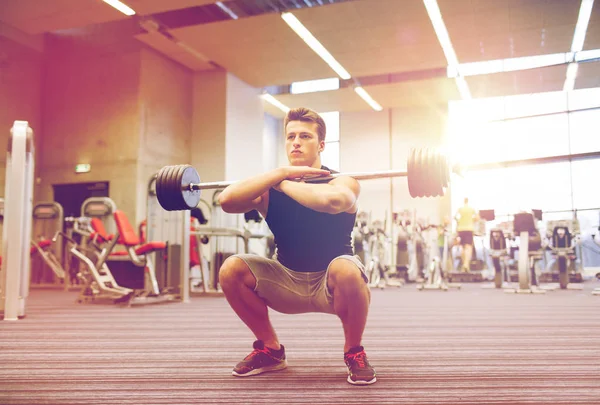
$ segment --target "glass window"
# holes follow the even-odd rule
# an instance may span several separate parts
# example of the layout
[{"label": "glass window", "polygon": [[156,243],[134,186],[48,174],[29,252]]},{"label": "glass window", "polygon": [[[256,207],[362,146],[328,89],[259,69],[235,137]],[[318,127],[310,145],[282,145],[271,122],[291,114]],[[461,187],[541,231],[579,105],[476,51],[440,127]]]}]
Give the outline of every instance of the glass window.
[{"label": "glass window", "polygon": [[321,154],[321,164],[328,167],[328,168],[336,171],[340,171],[340,156],[339,154],[340,146],[339,142],[326,142],[324,150]]},{"label": "glass window", "polygon": [[562,112],[567,110],[567,97],[565,92],[553,92],[539,93],[511,96],[505,98],[505,118],[521,117],[558,112]]},{"label": "glass window", "polygon": [[569,110],[575,110],[596,107],[600,107],[600,88],[589,88],[587,89],[576,90],[568,93],[568,106]]},{"label": "glass window", "polygon": [[[599,234],[600,220],[600,210],[588,210],[586,211],[581,211],[577,212],[577,218],[579,222],[580,229],[581,235],[590,235],[595,234],[597,239]],[[598,246],[598,252],[600,252],[600,246]]]},{"label": "glass window", "polygon": [[591,160],[587,160],[575,161],[571,163],[572,173],[573,200],[574,204],[574,208],[580,209],[589,208],[600,208],[600,191],[597,180],[595,181],[600,175],[600,159],[595,159]]},{"label": "glass window", "polygon": [[552,156],[569,154],[568,127],[568,118],[566,113],[551,115],[529,118],[518,119],[506,121],[503,138],[505,142],[510,144],[510,150],[507,154],[505,160],[510,160]]},{"label": "glass window", "polygon": [[600,109],[581,111],[570,113],[569,118],[571,153],[583,153],[600,151]]},{"label": "glass window", "polygon": [[511,214],[523,210],[539,209],[551,211],[562,210],[568,210],[572,209],[571,200],[570,177],[569,161],[559,163],[467,172],[463,179],[459,180],[460,186],[452,189],[452,203],[454,211],[461,205],[463,197],[469,197],[471,207],[478,209],[493,209],[499,214]]},{"label": "glass window", "polygon": [[339,112],[336,111],[332,112],[319,113],[325,122],[326,128],[326,142],[330,142],[339,141],[340,137],[340,123]]},{"label": "glass window", "polygon": [[340,158],[339,154],[340,147],[339,143],[340,137],[340,115],[338,111],[331,112],[319,113],[325,122],[326,126],[326,139],[325,148],[321,155],[321,163],[333,170],[340,171]]}]

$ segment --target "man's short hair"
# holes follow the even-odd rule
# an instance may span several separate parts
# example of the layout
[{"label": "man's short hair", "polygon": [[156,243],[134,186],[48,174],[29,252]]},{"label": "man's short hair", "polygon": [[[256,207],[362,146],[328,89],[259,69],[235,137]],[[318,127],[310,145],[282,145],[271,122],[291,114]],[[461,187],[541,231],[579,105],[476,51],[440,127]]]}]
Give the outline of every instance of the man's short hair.
[{"label": "man's short hair", "polygon": [[326,135],[326,126],[325,122],[321,116],[316,112],[310,109],[304,107],[300,107],[289,110],[285,117],[284,124],[284,131],[287,127],[287,124],[291,121],[300,121],[312,123],[317,123],[317,132],[319,141],[325,141]]}]

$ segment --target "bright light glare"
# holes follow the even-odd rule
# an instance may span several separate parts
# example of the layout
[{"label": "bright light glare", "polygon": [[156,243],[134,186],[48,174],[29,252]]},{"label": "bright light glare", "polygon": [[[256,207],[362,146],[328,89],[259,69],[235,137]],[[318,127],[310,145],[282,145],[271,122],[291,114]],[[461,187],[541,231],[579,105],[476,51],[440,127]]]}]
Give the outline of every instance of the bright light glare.
[{"label": "bright light glare", "polygon": [[297,94],[313,92],[335,90],[339,89],[340,85],[339,78],[335,77],[336,78],[330,78],[297,82],[293,82],[290,87],[290,94]]},{"label": "bright light glare", "polygon": [[261,98],[266,101],[273,105],[281,110],[286,113],[291,109],[285,105],[271,95],[266,93],[261,95]]},{"label": "bright light glare", "polygon": [[377,103],[366,91],[363,87],[358,86],[354,88],[355,92],[376,111],[381,111],[383,110],[382,106]]},{"label": "bright light glare", "polygon": [[290,12],[285,12],[281,14],[282,18],[306,44],[332,68],[342,79],[347,80],[351,78],[351,76],[343,67],[300,21]]},{"label": "bright light glare", "polygon": [[594,0],[582,0],[581,4],[574,34],[571,48],[571,52],[578,52],[582,50],[584,43],[589,22],[593,6]]},{"label": "bright light glare", "polygon": [[118,0],[102,0],[106,3],[121,12],[126,15],[131,16],[136,14],[134,10],[120,1]]}]

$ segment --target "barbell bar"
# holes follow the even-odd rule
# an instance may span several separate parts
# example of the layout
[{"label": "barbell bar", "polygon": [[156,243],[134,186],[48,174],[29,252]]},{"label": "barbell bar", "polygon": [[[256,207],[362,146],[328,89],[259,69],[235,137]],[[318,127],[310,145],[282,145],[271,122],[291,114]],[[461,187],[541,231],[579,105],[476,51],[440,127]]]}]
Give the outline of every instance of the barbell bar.
[{"label": "barbell bar", "polygon": [[[406,171],[397,171],[393,170],[385,171],[345,173],[333,173],[328,176],[307,178],[302,180],[309,183],[320,183],[327,182],[337,177],[344,176],[352,177],[359,181],[374,179],[401,177],[407,177],[409,192],[412,197],[432,197],[444,195],[445,190],[448,186],[450,178],[450,166],[446,157],[433,149],[423,148],[410,150]],[[157,172],[155,185],[156,195],[159,203],[165,210],[170,211],[187,210],[196,208],[200,201],[200,191],[207,189],[223,189],[237,182],[235,181],[226,181],[201,183],[199,174],[192,165],[179,165],[165,166]]]}]

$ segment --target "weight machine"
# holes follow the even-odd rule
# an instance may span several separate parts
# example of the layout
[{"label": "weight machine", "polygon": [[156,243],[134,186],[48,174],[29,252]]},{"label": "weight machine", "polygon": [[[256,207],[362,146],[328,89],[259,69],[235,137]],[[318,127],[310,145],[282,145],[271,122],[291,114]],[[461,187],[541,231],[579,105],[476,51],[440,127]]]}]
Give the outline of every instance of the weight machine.
[{"label": "weight machine", "polygon": [[31,233],[34,167],[35,159],[34,134],[27,121],[15,121],[10,132],[7,157],[5,182],[4,209],[3,215],[5,219],[3,223],[2,252],[3,262],[0,271],[0,308],[3,312],[3,320],[17,320],[26,316],[26,304],[29,293],[30,271],[30,249]]}]

